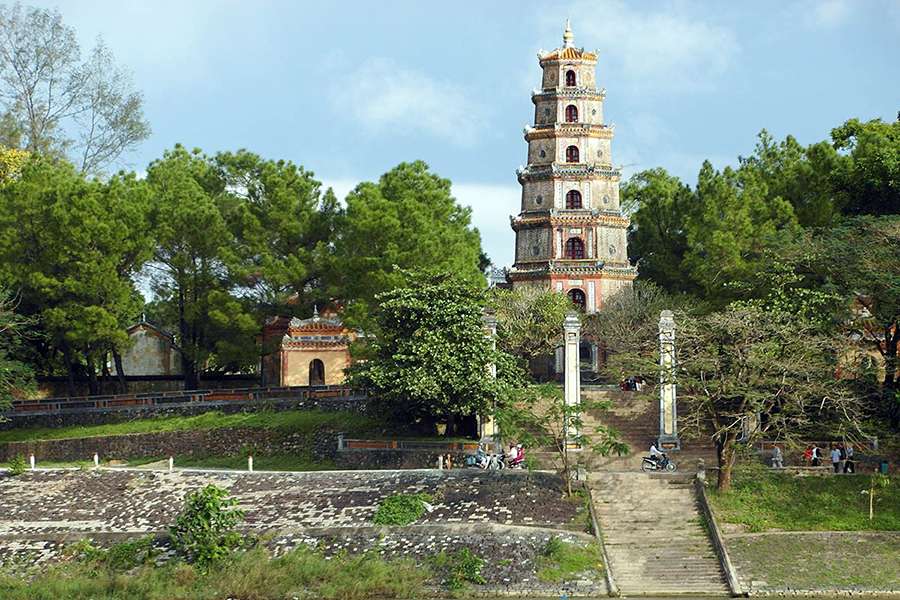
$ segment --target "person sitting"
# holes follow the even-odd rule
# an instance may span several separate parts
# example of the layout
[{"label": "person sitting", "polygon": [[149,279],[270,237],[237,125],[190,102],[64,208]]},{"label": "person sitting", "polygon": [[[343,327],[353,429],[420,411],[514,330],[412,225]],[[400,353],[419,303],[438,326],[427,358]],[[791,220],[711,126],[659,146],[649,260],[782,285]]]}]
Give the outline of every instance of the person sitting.
[{"label": "person sitting", "polygon": [[518,444],[515,448],[516,453],[514,458],[509,460],[509,466],[514,468],[522,466],[525,460],[525,453],[524,448],[522,444]]},{"label": "person sitting", "polygon": [[665,453],[658,449],[655,442],[651,442],[649,451],[651,459],[656,463],[657,467],[661,469],[665,467],[665,463],[667,462],[667,457]]},{"label": "person sitting", "polygon": [[517,460],[518,456],[518,447],[514,444],[510,444],[506,457],[507,464],[511,465]]}]

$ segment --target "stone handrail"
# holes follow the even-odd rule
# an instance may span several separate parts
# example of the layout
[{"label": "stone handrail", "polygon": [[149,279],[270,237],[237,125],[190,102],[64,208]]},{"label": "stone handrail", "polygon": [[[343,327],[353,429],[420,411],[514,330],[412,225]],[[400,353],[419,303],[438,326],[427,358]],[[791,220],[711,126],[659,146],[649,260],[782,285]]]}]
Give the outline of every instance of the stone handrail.
[{"label": "stone handrail", "polygon": [[719,528],[705,491],[705,471],[700,468],[694,480],[694,486],[700,508],[706,522],[709,534],[722,568],[725,573],[729,589],[734,597],[749,595],[742,588],[737,573],[731,560],[724,542],[724,538]]},{"label": "stone handrail", "polygon": [[604,564],[604,575],[607,587],[608,595],[612,597],[619,597],[621,593],[616,583],[610,567],[610,561],[605,544],[605,542],[595,510],[594,505],[589,486],[585,483],[583,488],[588,498],[589,511],[592,527],[594,531],[595,537],[599,545]]}]

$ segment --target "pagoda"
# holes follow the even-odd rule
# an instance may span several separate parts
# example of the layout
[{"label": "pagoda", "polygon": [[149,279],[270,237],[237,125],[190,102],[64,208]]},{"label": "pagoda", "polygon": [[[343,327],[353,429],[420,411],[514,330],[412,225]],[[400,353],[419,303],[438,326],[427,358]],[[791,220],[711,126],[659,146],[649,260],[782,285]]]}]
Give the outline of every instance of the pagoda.
[{"label": "pagoda", "polygon": [[[512,286],[542,286],[567,294],[575,305],[586,312],[594,312],[602,306],[604,299],[632,283],[638,271],[629,264],[627,253],[627,230],[630,220],[620,210],[619,191],[620,171],[612,164],[611,143],[615,127],[604,123],[603,106],[605,90],[596,88],[595,75],[597,53],[574,47],[571,28],[567,20],[562,47],[548,52],[538,52],[538,60],[543,72],[541,89],[531,93],[535,109],[534,125],[525,128],[524,137],[528,145],[528,163],[516,171],[522,188],[521,212],[510,220],[516,235],[515,262],[508,275]],[[596,347],[592,347],[591,356],[596,365]]]}]

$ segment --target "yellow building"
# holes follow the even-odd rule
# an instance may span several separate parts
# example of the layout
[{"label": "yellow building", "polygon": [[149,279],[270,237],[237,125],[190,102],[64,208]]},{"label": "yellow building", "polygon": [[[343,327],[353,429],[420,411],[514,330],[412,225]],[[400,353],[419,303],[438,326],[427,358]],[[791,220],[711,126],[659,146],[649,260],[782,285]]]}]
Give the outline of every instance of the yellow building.
[{"label": "yellow building", "polygon": [[263,348],[267,353],[263,356],[261,369],[264,386],[280,386],[334,385],[344,383],[345,369],[349,367],[351,362],[349,346],[359,335],[358,331],[347,328],[337,316],[332,314],[322,316],[315,310],[310,319],[275,317],[268,320],[263,330]]}]

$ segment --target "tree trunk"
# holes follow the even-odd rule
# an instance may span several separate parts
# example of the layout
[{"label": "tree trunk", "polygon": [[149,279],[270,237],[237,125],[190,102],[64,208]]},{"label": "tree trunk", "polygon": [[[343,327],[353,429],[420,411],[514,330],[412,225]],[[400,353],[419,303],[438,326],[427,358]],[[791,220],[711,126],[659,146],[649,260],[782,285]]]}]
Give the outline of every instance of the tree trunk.
[{"label": "tree trunk", "polygon": [[192,333],[185,316],[185,298],[183,290],[179,285],[179,302],[178,306],[179,316],[180,352],[183,378],[184,378],[184,390],[194,390],[199,388],[199,382],[196,362],[189,354],[194,350],[188,348],[187,341],[192,339]]},{"label": "tree trunk", "polygon": [[118,351],[114,350],[112,352],[116,369],[119,392],[123,394],[127,393],[127,384],[123,367],[122,358],[121,354]]},{"label": "tree trunk", "polygon": [[456,435],[457,433],[456,415],[451,413],[447,415],[447,427],[445,433],[445,437],[451,437]]},{"label": "tree trunk", "polygon": [[70,397],[76,396],[75,385],[74,366],[72,361],[71,352],[68,346],[64,344],[62,350],[64,361],[67,371],[67,395]]},{"label": "tree trunk", "polygon": [[108,361],[108,355],[104,352],[102,357],[100,389],[102,394],[106,394],[109,388],[110,373]]},{"label": "tree trunk", "polygon": [[89,389],[90,395],[97,395],[99,392],[98,384],[97,375],[93,359],[87,357],[86,365],[87,375],[88,373]]},{"label": "tree trunk", "polygon": [[732,481],[732,473],[735,457],[735,444],[736,436],[732,434],[725,434],[724,439],[717,439],[716,444],[719,472],[717,484],[717,490],[721,492],[725,492],[730,490]]},{"label": "tree trunk", "polygon": [[885,329],[884,335],[885,345],[885,376],[882,388],[882,401],[885,408],[893,430],[900,430],[900,403],[897,398],[896,381],[896,375],[898,364],[898,345],[900,345],[900,324],[895,323]]}]

